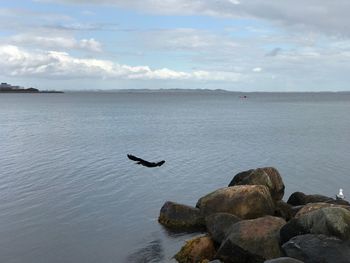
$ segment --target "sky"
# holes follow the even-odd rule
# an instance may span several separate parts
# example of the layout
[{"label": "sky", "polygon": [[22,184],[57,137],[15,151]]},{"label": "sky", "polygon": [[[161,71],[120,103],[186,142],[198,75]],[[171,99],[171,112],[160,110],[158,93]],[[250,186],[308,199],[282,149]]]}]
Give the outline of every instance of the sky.
[{"label": "sky", "polygon": [[168,88],[223,89],[236,91],[350,91],[350,8],[349,0],[292,0],[121,0],[0,0],[0,81],[23,86],[48,90],[157,89]]}]

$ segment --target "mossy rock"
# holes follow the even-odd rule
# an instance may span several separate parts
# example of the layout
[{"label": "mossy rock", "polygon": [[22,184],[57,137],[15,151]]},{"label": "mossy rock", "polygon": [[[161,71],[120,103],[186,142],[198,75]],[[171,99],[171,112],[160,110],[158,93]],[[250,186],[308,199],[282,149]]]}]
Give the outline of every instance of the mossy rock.
[{"label": "mossy rock", "polygon": [[213,259],[216,252],[213,240],[208,236],[201,236],[190,240],[186,242],[186,243],[181,249],[174,257],[179,263],[189,263],[208,262]]}]

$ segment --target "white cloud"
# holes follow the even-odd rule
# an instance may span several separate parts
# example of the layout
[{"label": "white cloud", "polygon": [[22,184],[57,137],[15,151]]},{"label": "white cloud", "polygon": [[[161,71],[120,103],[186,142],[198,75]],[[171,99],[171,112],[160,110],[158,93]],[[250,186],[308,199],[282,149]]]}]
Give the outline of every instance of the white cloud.
[{"label": "white cloud", "polygon": [[257,67],[252,69],[253,72],[257,72],[257,73],[262,71],[262,68],[261,67]]},{"label": "white cloud", "polygon": [[136,66],[122,65],[108,60],[90,59],[84,59],[73,57],[64,52],[50,51],[45,52],[41,51],[30,52],[13,45],[2,45],[0,48],[0,66],[2,70],[2,74],[12,76],[33,76],[45,78],[57,77],[58,78],[115,78],[128,79],[157,80],[188,80],[211,81],[223,81],[234,82],[239,81],[242,77],[241,73],[231,72],[219,72],[197,71],[189,72],[177,71],[165,68],[154,70],[147,66]]},{"label": "white cloud", "polygon": [[33,46],[38,47],[54,49],[78,49],[95,52],[102,52],[102,47],[101,43],[92,38],[88,39],[84,39],[78,40],[72,37],[62,36],[40,36],[32,34],[19,34],[6,38],[6,42],[18,45]]}]

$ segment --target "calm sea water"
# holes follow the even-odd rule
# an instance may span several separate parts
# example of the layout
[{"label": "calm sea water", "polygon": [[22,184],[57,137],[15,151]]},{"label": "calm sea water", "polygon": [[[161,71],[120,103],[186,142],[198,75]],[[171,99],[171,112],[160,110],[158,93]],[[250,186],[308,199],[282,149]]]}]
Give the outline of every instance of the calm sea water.
[{"label": "calm sea water", "polygon": [[[218,188],[226,186],[238,171],[265,166],[275,166],[282,174],[286,187],[286,198],[294,191],[332,195],[341,187],[350,195],[350,150],[350,94],[249,94],[247,99],[240,99],[236,93],[95,93],[35,94],[0,94],[0,261],[10,263],[24,262],[28,263],[127,262],[168,262],[189,236],[169,233],[156,222],[162,204],[167,200],[194,205],[199,197]],[[128,152],[152,161],[167,160],[163,167],[151,169],[135,165],[125,157]]]}]

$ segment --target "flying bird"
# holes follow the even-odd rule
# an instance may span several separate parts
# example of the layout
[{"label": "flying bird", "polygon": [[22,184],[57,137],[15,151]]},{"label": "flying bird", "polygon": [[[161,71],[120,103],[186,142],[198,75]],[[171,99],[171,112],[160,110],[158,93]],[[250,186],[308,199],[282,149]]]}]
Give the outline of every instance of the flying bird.
[{"label": "flying bird", "polygon": [[340,187],[339,192],[336,196],[336,200],[343,200],[344,199],[343,188],[342,190]]},{"label": "flying bird", "polygon": [[130,154],[127,154],[127,156],[129,159],[137,162],[136,164],[142,165],[150,168],[155,167],[157,167],[162,165],[166,162],[163,160],[159,162],[149,162],[140,158],[137,157]]}]

